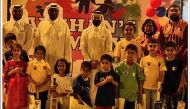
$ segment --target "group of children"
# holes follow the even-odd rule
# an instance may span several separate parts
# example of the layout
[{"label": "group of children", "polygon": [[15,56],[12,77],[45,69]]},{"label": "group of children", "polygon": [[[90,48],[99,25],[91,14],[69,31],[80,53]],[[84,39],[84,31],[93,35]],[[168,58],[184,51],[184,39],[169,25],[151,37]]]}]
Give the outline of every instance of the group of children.
[{"label": "group of children", "polygon": [[[170,109],[177,108],[178,95],[177,91],[181,80],[183,65],[181,61],[175,57],[176,53],[176,47],[175,43],[170,41],[165,44],[164,49],[165,58],[159,55],[159,44],[157,40],[152,38],[146,43],[148,54],[149,55],[143,56],[143,51],[138,43],[132,38],[136,29],[133,24],[127,23],[124,27],[126,37],[126,41],[119,43],[116,49],[116,54],[121,54],[123,57],[116,55],[116,66],[113,66],[114,59],[111,55],[105,54],[100,57],[100,69],[96,74],[95,78],[89,78],[92,68],[91,62],[85,61],[81,63],[81,74],[73,80],[70,74],[70,63],[68,63],[66,59],[58,59],[53,70],[45,60],[46,48],[41,45],[36,46],[34,52],[34,58],[29,61],[26,53],[20,44],[16,42],[16,36],[11,33],[7,34],[4,40],[7,46],[10,50],[5,53],[4,66],[4,80],[6,83],[7,94],[6,101],[6,109],[22,109],[27,108],[30,101],[28,101],[28,96],[36,96],[36,93],[39,92],[39,98],[41,101],[41,108],[46,109],[46,103],[49,94],[52,96],[57,98],[58,102],[58,109],[69,109],[70,100],[69,100],[72,95],[77,99],[79,104],[83,104],[84,102],[90,106],[96,105],[96,109],[112,109],[112,106],[118,106],[119,103],[115,103],[115,99],[121,98],[125,98],[124,109],[135,109],[135,102],[143,104],[142,94],[146,94],[146,109],[154,109],[154,104],[157,99],[157,92],[162,92],[163,105]],[[96,95],[95,104],[91,103],[90,90],[90,79],[94,79],[95,86],[98,88]],[[51,82],[55,81],[56,85],[51,86]]]},{"label": "group of children", "polygon": [[[177,103],[177,97],[173,97],[173,95],[176,95],[176,91],[179,85],[180,77],[182,69],[182,65],[181,61],[175,58],[175,44],[171,42],[166,43],[165,50],[166,57],[164,61],[164,59],[157,55],[157,51],[159,50],[159,43],[155,40],[150,40],[148,46],[149,55],[142,58],[139,65],[135,61],[138,52],[138,48],[133,44],[129,44],[125,49],[126,60],[119,62],[116,66],[114,71],[112,63],[113,59],[110,55],[106,54],[102,55],[100,60],[101,64],[101,69],[98,73],[97,71],[94,81],[95,84],[98,88],[95,101],[96,109],[111,109],[115,104],[115,98],[121,97],[125,99],[124,109],[135,109],[135,103],[138,97],[138,102],[142,104],[142,94],[145,93],[147,97],[146,98],[146,105],[147,109],[153,109],[156,98],[157,91],[161,91],[158,87],[158,85],[163,83],[162,92],[163,92],[163,100],[165,103],[168,96],[172,96],[174,102],[172,106],[176,107]],[[27,63],[20,58],[22,52],[22,48],[20,44],[14,43],[11,48],[12,59],[5,64],[4,71],[5,79],[8,80],[7,89],[7,101],[6,108],[9,109],[24,108],[28,106],[28,94],[32,94],[36,97],[36,92],[39,91],[39,97],[41,101],[41,105],[42,109],[45,109],[48,92],[50,88],[51,76],[53,74],[49,65],[45,60],[46,49],[40,45],[35,48],[34,54],[35,58],[29,62],[27,67]],[[90,80],[89,76],[92,69],[91,63],[87,61],[82,62],[81,67],[81,74],[72,82],[71,74],[69,75],[70,64],[64,59],[58,59],[54,67],[54,72],[56,73],[52,78],[56,78],[56,87],[51,87],[51,89],[57,91],[52,91],[52,95],[58,98],[60,109],[65,109],[69,108],[69,95],[73,92],[79,103],[83,104],[83,101],[90,106],[92,105],[89,93],[90,87]],[[166,71],[165,74],[165,79],[164,76],[164,71]],[[120,89],[117,91],[117,87]]]}]

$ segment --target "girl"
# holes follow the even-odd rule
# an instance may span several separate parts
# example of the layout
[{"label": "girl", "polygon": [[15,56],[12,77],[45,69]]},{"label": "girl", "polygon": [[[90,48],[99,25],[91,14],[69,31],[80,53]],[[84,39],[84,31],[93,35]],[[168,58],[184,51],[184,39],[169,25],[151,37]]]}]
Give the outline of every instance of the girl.
[{"label": "girl", "polygon": [[119,79],[117,75],[114,71],[112,67],[112,60],[113,60],[111,56],[107,54],[105,54],[101,56],[101,71],[96,74],[94,82],[96,86],[97,88],[98,86],[98,88],[95,101],[96,109],[112,109],[112,105],[113,106],[115,105],[116,91],[115,91],[117,86],[118,86],[119,82],[118,84]]},{"label": "girl", "polygon": [[123,36],[125,36],[125,39],[118,42],[116,46],[115,52],[116,62],[117,63],[126,59],[125,50],[126,46],[130,44],[133,44],[137,46],[138,48],[137,58],[135,60],[136,62],[138,58],[138,62],[139,62],[141,58],[144,54],[143,54],[141,46],[134,40],[134,35],[136,32],[136,26],[131,22],[126,22],[128,23],[124,24],[122,31],[123,31]]},{"label": "girl", "polygon": [[36,94],[38,90],[39,93],[39,98],[41,101],[41,109],[45,109],[46,103],[48,92],[48,90],[50,86],[51,74],[52,74],[50,66],[44,59],[45,58],[46,50],[44,46],[40,45],[36,47],[34,53],[35,58],[29,62],[27,70],[29,81],[28,90],[30,94],[30,95],[34,95],[36,99]]},{"label": "girl", "polygon": [[19,58],[22,50],[22,46],[20,44],[16,43],[15,43],[11,51],[12,51],[13,56],[12,60],[8,61],[5,65],[4,71],[5,77],[8,81],[7,94],[7,105],[6,109],[26,109],[28,105],[27,94],[27,76],[26,72],[27,64]]},{"label": "girl", "polygon": [[70,100],[69,97],[70,99],[70,94],[72,91],[72,82],[71,75],[69,73],[70,67],[70,63],[68,63],[66,59],[61,59],[63,58],[59,59],[58,59],[54,67],[54,70],[56,74],[53,75],[52,82],[53,82],[55,78],[55,85],[56,83],[55,87],[51,87],[52,90],[55,90],[53,91],[51,91],[53,96],[53,97],[57,97],[58,103],[58,109],[69,109]]}]

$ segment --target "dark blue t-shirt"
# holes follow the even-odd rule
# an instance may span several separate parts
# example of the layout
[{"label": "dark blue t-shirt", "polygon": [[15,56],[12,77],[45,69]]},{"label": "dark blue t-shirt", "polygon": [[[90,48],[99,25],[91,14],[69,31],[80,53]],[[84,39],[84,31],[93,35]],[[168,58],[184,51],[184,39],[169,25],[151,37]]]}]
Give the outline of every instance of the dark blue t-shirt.
[{"label": "dark blue t-shirt", "polygon": [[[80,74],[73,82],[73,88],[74,96],[76,94],[80,95],[80,96],[84,102],[90,106],[92,106],[92,105],[89,93],[90,89],[90,80],[88,79],[89,80],[84,80]],[[76,99],[76,96],[75,97]]]},{"label": "dark blue t-shirt", "polygon": [[168,94],[174,94],[177,90],[179,86],[180,78],[182,71],[183,66],[182,61],[176,58],[175,59],[171,61],[167,61],[165,58],[166,68],[167,66],[167,71],[165,73],[163,85],[163,89],[162,92]]},{"label": "dark blue t-shirt", "polygon": [[[98,88],[96,96],[95,105],[98,106],[114,106],[115,104],[116,92],[116,88],[111,82],[104,85],[105,86],[98,87]],[[119,82],[119,76],[113,71],[111,71],[106,73],[102,72],[97,72],[97,73],[95,77],[94,83],[96,84],[102,81],[107,77],[105,76],[109,76],[111,75],[115,81]]]}]

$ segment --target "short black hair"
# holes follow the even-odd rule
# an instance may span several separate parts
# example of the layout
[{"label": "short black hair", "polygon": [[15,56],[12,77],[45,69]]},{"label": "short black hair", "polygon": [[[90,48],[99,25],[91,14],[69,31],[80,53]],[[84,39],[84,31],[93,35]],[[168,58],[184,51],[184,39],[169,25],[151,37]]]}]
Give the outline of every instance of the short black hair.
[{"label": "short black hair", "polygon": [[172,48],[176,49],[176,43],[172,41],[169,41],[164,44],[164,49],[166,49],[168,47],[174,47]]},{"label": "short black hair", "polygon": [[92,64],[88,61],[83,61],[81,64],[81,68],[85,68],[83,67],[88,68],[91,70],[92,68]]},{"label": "short black hair", "polygon": [[137,46],[133,44],[130,44],[126,46],[125,51],[130,50],[128,49],[134,50],[137,54],[138,50]]},{"label": "short black hair", "polygon": [[42,50],[44,54],[44,58],[46,54],[46,49],[43,45],[39,45],[35,47],[34,53],[35,53],[39,50]]},{"label": "short black hair", "polygon": [[4,41],[5,43],[9,41],[10,40],[15,40],[16,42],[16,35],[13,33],[7,33],[4,38]]},{"label": "short black hair", "polygon": [[137,29],[135,24],[131,22],[126,22],[123,26],[122,30],[123,32],[126,26],[127,25],[132,26],[135,34],[137,30]]},{"label": "short black hair", "polygon": [[69,74],[70,72],[70,64],[66,59],[62,58],[61,58],[57,60],[55,66],[54,64],[54,69],[55,73],[59,73],[58,69],[57,68],[58,63],[60,62],[64,62],[66,65],[65,75]]},{"label": "short black hair", "polygon": [[141,29],[144,34],[145,32],[145,30],[144,29],[146,24],[150,22],[152,23],[155,30],[153,33],[154,35],[158,29],[158,27],[157,27],[155,22],[153,21],[155,20],[150,19],[146,19],[144,23],[143,24]]},{"label": "short black hair", "polygon": [[112,55],[111,57],[109,54],[104,54],[102,55],[100,60],[102,61],[103,59],[107,60],[112,63],[113,61]]},{"label": "short black hair", "polygon": [[167,18],[168,16],[168,11],[171,9],[169,8],[175,7],[176,9],[176,7],[180,10],[181,10],[180,6],[176,4],[171,4],[173,5],[169,5],[171,6],[167,9],[166,14]]},{"label": "short black hair", "polygon": [[159,44],[158,40],[154,38],[150,38],[148,42],[148,44],[151,43],[155,43],[159,45]]}]

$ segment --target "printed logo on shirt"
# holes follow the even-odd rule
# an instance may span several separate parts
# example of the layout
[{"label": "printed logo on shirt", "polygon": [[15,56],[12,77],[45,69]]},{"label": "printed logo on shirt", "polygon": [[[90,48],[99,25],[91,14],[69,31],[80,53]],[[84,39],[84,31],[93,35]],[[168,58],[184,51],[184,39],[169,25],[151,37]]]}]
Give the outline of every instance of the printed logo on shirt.
[{"label": "printed logo on shirt", "polygon": [[177,67],[173,66],[172,69],[172,71],[176,71],[177,69]]},{"label": "printed logo on shirt", "polygon": [[34,70],[37,70],[37,68],[38,67],[34,66]]},{"label": "printed logo on shirt", "polygon": [[147,62],[147,65],[150,66],[150,62]]},{"label": "printed logo on shirt", "polygon": [[158,63],[158,67],[160,67],[161,63]]},{"label": "printed logo on shirt", "polygon": [[121,49],[125,49],[125,47],[123,46],[121,46]]},{"label": "printed logo on shirt", "polygon": [[124,74],[126,76],[128,76],[128,71],[125,71]]},{"label": "printed logo on shirt", "polygon": [[105,79],[106,78],[102,77],[101,76],[100,81],[104,81]]},{"label": "printed logo on shirt", "polygon": [[43,69],[46,70],[46,66],[43,66]]}]

